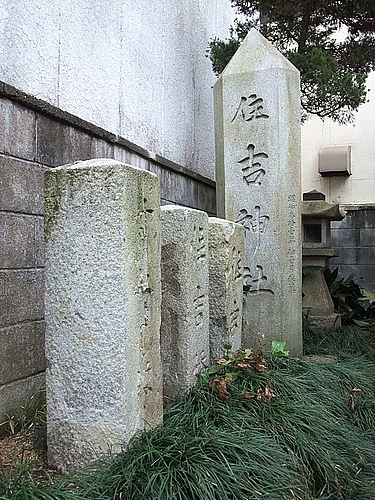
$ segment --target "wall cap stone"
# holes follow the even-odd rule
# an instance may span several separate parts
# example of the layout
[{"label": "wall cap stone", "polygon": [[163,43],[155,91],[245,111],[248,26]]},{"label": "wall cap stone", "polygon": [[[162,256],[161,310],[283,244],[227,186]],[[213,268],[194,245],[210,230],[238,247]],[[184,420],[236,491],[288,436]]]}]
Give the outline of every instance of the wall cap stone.
[{"label": "wall cap stone", "polygon": [[370,210],[375,210],[375,203],[364,203],[360,204],[346,204],[340,205],[340,209],[342,209],[346,211],[351,211]]},{"label": "wall cap stone", "polygon": [[61,122],[77,128],[93,136],[104,140],[108,143],[121,146],[143,157],[148,160],[159,164],[172,171],[178,172],[187,177],[192,178],[199,182],[215,187],[216,183],[214,181],[151,151],[145,149],[121,136],[111,133],[104,129],[78,117],[34,96],[26,93],[0,80],[0,96],[21,104],[30,109]]}]

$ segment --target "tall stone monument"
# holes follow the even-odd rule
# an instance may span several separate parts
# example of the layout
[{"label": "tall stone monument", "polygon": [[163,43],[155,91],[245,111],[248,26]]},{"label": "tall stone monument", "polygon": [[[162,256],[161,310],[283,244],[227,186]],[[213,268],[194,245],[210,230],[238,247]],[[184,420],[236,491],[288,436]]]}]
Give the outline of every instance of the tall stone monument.
[{"label": "tall stone monument", "polygon": [[86,465],[110,448],[115,452],[128,442],[137,431],[154,427],[162,423],[162,375],[159,342],[161,292],[160,281],[160,251],[159,188],[158,179],[154,174],[111,160],[91,160],[47,171],[45,178],[46,325],[47,389],[47,425],[48,461],[63,472]]},{"label": "tall stone monument", "polygon": [[247,290],[243,311],[244,322],[243,341],[245,346],[257,347],[259,341],[265,341],[267,348],[272,340],[285,340],[292,355],[302,355],[301,225],[299,204],[301,198],[300,133],[300,107],[299,74],[296,68],[285,58],[256,30],[252,29],[214,86],[215,112],[216,166],[218,216],[242,224],[246,231],[244,270],[244,284]]}]

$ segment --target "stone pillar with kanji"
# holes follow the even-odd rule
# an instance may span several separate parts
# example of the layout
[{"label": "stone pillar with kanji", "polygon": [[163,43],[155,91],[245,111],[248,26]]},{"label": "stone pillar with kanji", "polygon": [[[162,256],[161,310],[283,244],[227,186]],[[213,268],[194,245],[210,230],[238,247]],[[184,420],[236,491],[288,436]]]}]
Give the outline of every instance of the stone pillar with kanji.
[{"label": "stone pillar with kanji", "polygon": [[302,325],[301,228],[300,206],[301,194],[300,97],[298,70],[256,30],[252,29],[214,86],[217,200],[218,216],[242,224],[246,233],[244,268],[243,346],[257,348],[260,342],[267,349],[273,340],[283,340],[292,355],[298,356],[302,355]]}]

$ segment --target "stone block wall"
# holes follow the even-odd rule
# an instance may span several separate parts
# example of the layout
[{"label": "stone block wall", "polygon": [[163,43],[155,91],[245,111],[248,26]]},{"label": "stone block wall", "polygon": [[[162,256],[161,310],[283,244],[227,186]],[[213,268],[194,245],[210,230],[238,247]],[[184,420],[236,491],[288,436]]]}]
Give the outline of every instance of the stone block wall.
[{"label": "stone block wall", "polygon": [[0,315],[0,425],[5,419],[5,414],[10,414],[25,404],[32,406],[38,403],[37,395],[44,382],[45,359],[44,354],[44,330],[43,185],[44,170],[81,160],[96,158],[112,158],[158,174],[161,185],[161,204],[177,204],[206,211],[211,215],[216,215],[215,185],[212,181],[166,159],[143,149],[123,138],[119,137],[31,96],[27,95],[0,81]]},{"label": "stone block wall", "polygon": [[342,207],[347,211],[346,217],[340,222],[335,221],[331,223],[331,246],[339,251],[339,256],[330,260],[330,265],[331,269],[339,267],[341,275],[347,277],[354,273],[355,281],[364,289],[371,292],[375,292],[375,269],[374,265],[375,259],[375,205],[363,205],[361,206],[346,206]]}]

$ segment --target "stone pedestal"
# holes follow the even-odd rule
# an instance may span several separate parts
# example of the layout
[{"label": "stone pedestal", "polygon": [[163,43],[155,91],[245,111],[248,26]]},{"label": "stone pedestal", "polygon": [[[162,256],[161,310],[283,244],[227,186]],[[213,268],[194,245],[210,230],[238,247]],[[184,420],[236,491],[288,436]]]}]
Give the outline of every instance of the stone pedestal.
[{"label": "stone pedestal", "polygon": [[321,328],[336,328],[341,326],[341,320],[339,315],[334,312],[334,305],[323,274],[323,269],[329,266],[329,259],[338,255],[337,251],[330,249],[319,249],[303,248],[303,266],[311,268],[316,267],[316,270],[312,270],[304,276],[303,283],[303,310],[308,316],[311,321],[317,326]]}]

